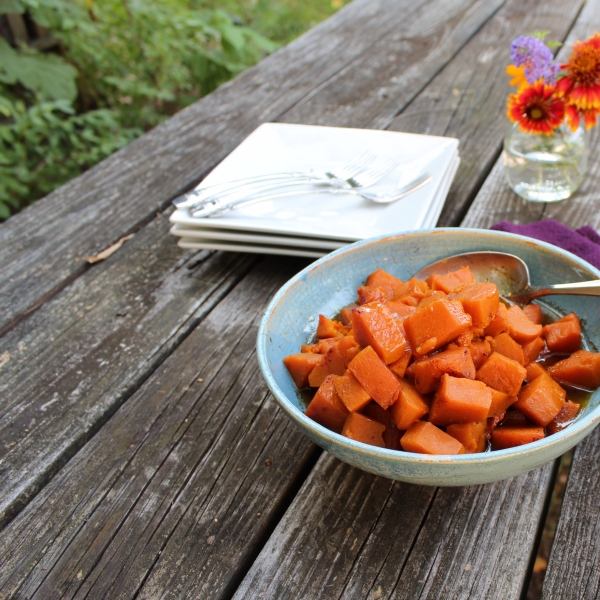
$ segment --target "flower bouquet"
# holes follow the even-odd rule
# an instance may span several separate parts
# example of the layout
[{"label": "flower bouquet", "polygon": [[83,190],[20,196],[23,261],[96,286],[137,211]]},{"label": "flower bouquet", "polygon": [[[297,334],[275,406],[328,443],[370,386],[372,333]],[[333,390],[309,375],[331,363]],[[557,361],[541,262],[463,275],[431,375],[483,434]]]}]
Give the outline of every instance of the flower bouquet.
[{"label": "flower bouquet", "polygon": [[545,31],[534,35],[518,37],[511,45],[512,64],[505,69],[512,78],[509,84],[517,86],[517,91],[508,97],[507,115],[512,123],[505,138],[503,158],[507,180],[514,191],[528,200],[550,202],[566,199],[579,187],[585,175],[589,144],[586,130],[596,125],[600,110],[600,34],[596,33],[586,41],[574,43],[569,61],[563,64],[556,62],[550,48],[553,44],[544,44]]}]

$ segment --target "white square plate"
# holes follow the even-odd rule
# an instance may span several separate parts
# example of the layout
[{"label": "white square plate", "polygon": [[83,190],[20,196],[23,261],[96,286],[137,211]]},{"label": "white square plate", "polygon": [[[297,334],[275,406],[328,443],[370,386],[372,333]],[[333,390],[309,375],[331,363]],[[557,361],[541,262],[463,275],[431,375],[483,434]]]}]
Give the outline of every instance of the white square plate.
[{"label": "white square plate", "polygon": [[[250,252],[266,254],[285,254],[310,257],[320,257],[351,242],[351,240],[346,241],[321,238],[271,234],[262,232],[246,232],[238,230],[218,229],[174,225],[171,229],[172,234],[181,238],[178,245],[183,248],[192,249],[205,249]],[[451,162],[433,201],[425,221],[422,227],[427,229],[435,227],[460,161],[456,155]]]},{"label": "white square plate", "polygon": [[203,180],[202,185],[211,185],[245,177],[276,172],[315,170],[321,171],[346,164],[364,152],[369,151],[381,157],[392,157],[399,166],[373,187],[373,191],[390,191],[426,171],[434,176],[433,182],[400,202],[386,205],[376,204],[352,195],[338,195],[310,194],[268,201],[228,211],[207,219],[193,219],[184,208],[176,210],[171,217],[172,222],[184,228],[223,229],[354,241],[395,231],[422,228],[431,217],[434,199],[438,216],[441,207],[437,193],[444,178],[457,154],[458,139],[383,131],[271,123],[261,125]]}]

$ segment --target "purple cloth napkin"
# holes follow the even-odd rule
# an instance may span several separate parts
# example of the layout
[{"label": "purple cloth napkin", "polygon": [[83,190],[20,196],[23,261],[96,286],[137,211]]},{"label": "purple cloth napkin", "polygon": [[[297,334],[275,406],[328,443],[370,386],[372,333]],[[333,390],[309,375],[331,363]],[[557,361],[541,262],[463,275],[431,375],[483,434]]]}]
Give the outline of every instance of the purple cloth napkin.
[{"label": "purple cloth napkin", "polygon": [[591,227],[587,225],[575,230],[555,220],[545,220],[523,225],[518,225],[505,221],[493,225],[491,229],[523,235],[556,245],[582,258],[597,268],[600,268],[600,235]]}]

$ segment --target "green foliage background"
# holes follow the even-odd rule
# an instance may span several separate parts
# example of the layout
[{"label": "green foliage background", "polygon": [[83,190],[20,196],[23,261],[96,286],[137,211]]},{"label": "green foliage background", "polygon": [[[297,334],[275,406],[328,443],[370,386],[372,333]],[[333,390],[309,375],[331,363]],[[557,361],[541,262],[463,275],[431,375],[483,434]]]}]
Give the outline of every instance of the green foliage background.
[{"label": "green foliage background", "polygon": [[345,0],[74,0],[0,0],[0,14],[27,12],[37,24],[49,28],[60,41],[59,52],[42,53],[23,45],[13,48],[0,36],[0,219],[4,219],[20,208],[51,191],[95,164],[179,110],[192,103],[334,12]]}]

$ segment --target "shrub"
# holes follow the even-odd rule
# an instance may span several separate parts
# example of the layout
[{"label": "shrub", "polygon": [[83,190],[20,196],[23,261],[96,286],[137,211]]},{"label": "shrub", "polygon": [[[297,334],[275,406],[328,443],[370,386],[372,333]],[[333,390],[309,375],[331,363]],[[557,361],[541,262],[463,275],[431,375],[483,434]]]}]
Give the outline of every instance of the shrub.
[{"label": "shrub", "polygon": [[0,0],[0,13],[28,11],[37,24],[50,28],[61,44],[61,54],[42,54],[26,47],[12,48],[0,37],[0,218],[8,217],[10,212],[47,193],[128,143],[137,136],[214,89],[275,49],[277,45],[250,28],[236,25],[231,16],[220,10],[197,8],[192,0],[105,0],[100,4],[86,0]]}]

